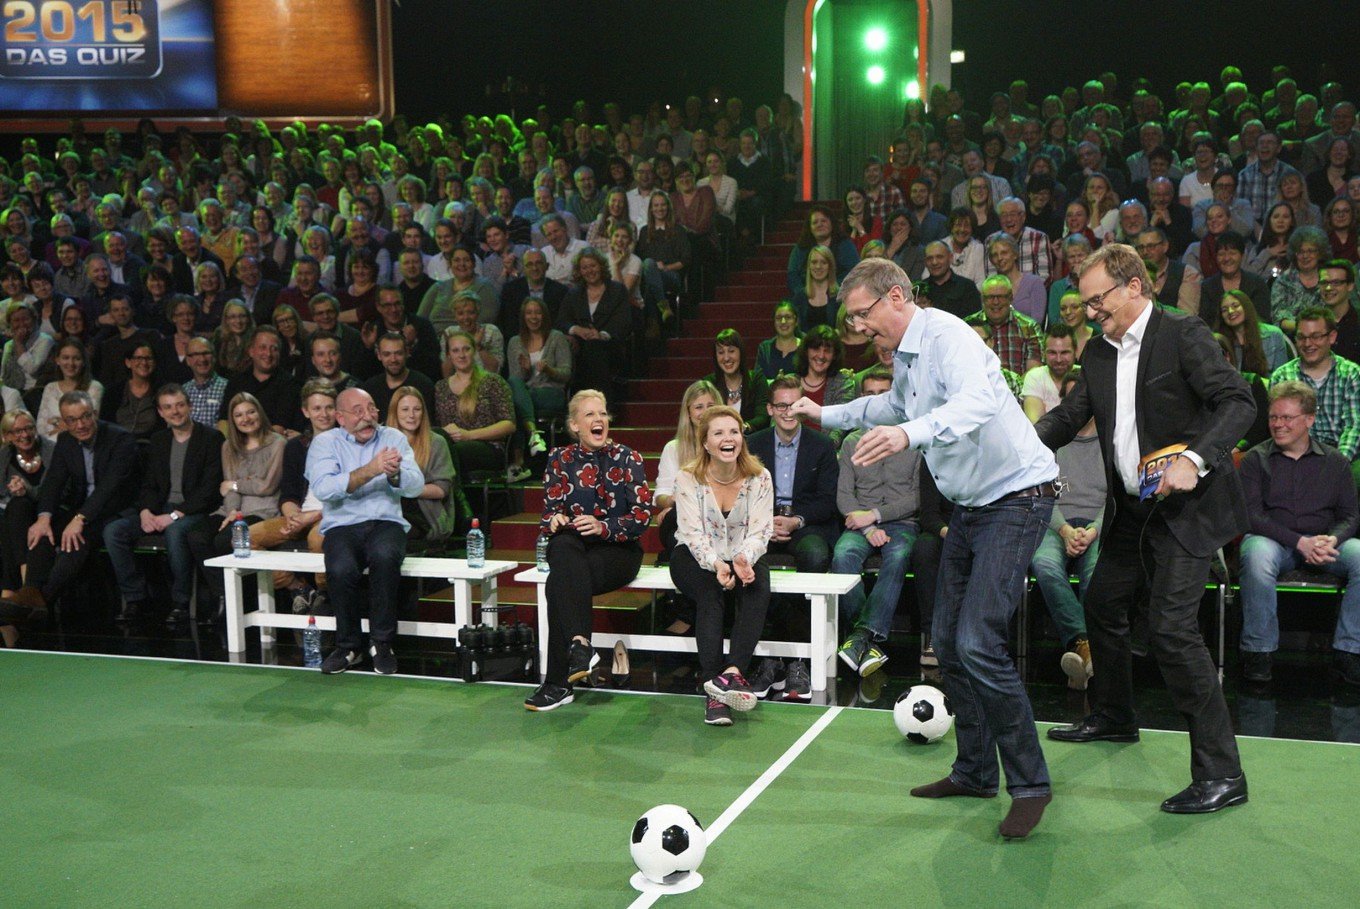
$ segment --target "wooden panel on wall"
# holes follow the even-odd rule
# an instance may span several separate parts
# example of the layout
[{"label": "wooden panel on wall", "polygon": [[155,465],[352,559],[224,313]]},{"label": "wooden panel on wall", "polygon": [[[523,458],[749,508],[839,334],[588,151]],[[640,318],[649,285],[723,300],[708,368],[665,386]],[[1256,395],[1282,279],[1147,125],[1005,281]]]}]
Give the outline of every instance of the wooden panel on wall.
[{"label": "wooden panel on wall", "polygon": [[390,115],[391,82],[389,21],[387,11],[377,9],[388,0],[217,0],[214,6],[219,105],[223,112],[237,112],[244,116],[271,118],[301,116],[359,117]]}]

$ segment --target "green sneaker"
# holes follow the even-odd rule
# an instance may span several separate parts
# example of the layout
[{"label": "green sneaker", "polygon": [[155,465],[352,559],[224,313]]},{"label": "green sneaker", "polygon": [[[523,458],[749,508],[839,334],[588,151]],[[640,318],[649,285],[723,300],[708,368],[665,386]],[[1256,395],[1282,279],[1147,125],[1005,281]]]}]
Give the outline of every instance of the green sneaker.
[{"label": "green sneaker", "polygon": [[869,643],[864,652],[858,670],[861,677],[866,677],[877,671],[881,666],[887,662],[888,658],[879,645],[875,643]]},{"label": "green sneaker", "polygon": [[839,648],[838,655],[851,669],[864,674],[861,667],[869,642],[867,633],[862,629],[856,629],[846,641]]}]

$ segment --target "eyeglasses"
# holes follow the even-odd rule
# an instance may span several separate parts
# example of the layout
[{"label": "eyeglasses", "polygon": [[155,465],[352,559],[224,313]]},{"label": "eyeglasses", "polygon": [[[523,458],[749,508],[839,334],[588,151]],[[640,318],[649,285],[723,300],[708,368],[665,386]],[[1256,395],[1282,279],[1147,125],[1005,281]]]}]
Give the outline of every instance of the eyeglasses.
[{"label": "eyeglasses", "polygon": [[883,299],[883,295],[880,295],[867,307],[863,311],[855,312],[846,311],[846,323],[850,326],[864,325],[872,309]]},{"label": "eyeglasses", "polygon": [[1270,414],[1268,417],[1268,424],[1278,424],[1289,425],[1307,415],[1302,413],[1293,415],[1279,414]]},{"label": "eyeglasses", "polygon": [[1321,333],[1301,334],[1296,335],[1295,342],[1320,342],[1328,338],[1333,332],[1319,332]]},{"label": "eyeglasses", "polygon": [[982,299],[985,302],[1008,302],[1012,300],[1012,295],[1008,293],[1004,293],[1002,294],[993,294],[983,295]]},{"label": "eyeglasses", "polygon": [[1350,283],[1352,283],[1345,279],[1321,279],[1318,283],[1318,287],[1326,287],[1343,286]]},{"label": "eyeglasses", "polygon": [[339,411],[357,419],[361,419],[365,417],[376,416],[379,412],[375,405],[370,404]]},{"label": "eyeglasses", "polygon": [[93,423],[95,419],[94,411],[87,411],[79,416],[66,416],[62,417],[62,422],[66,425],[72,427],[84,424]]},{"label": "eyeglasses", "polygon": [[786,413],[793,405],[792,401],[785,403],[770,404],[771,409],[779,413]]},{"label": "eyeglasses", "polygon": [[1126,285],[1123,284],[1116,284],[1107,290],[1090,298],[1083,301],[1083,306],[1088,310],[1097,309],[1109,294]]}]

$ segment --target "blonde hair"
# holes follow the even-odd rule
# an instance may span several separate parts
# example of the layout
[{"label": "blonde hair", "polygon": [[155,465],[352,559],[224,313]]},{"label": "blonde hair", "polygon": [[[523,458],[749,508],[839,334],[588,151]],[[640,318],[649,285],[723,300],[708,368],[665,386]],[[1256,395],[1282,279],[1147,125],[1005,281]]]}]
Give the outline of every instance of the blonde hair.
[{"label": "blonde hair", "polygon": [[[450,328],[445,331],[443,342],[445,350],[445,360],[448,361],[448,349],[450,341],[458,337],[465,338],[471,347],[472,362],[470,379],[463,392],[458,395],[458,411],[463,418],[470,418],[474,415],[478,400],[481,385],[488,373],[482,365],[478,356],[478,346],[474,337],[460,329]],[[454,371],[450,367],[450,381]]]},{"label": "blonde hair", "polygon": [[227,446],[224,459],[224,467],[235,467],[241,457],[245,456],[250,437],[243,433],[237,428],[234,416],[236,408],[242,404],[248,404],[254,407],[260,422],[256,436],[262,448],[274,434],[270,426],[266,412],[257,398],[250,393],[239,392],[231,399],[227,411]]},{"label": "blonde hair", "polygon": [[[411,445],[416,462],[424,469],[428,464],[431,451],[431,428],[429,414],[422,395],[417,389],[411,386],[402,386],[393,392],[388,407],[387,426],[401,430],[407,437]],[[407,397],[413,397],[421,403],[421,413],[420,424],[414,433],[408,432],[400,427],[398,421],[398,404]]]},{"label": "blonde hair", "polygon": [[807,255],[807,266],[805,274],[805,292],[810,298],[815,289],[811,271],[811,263],[814,255],[825,259],[828,265],[828,273],[827,280],[828,284],[827,293],[828,299],[834,299],[838,293],[837,268],[833,252],[826,246],[819,245],[811,247]]},{"label": "blonde hair", "polygon": [[[575,421],[583,401],[587,399],[598,399],[608,410],[608,402],[604,393],[595,389],[581,389],[572,396],[567,406],[567,421]],[[568,430],[574,436],[576,435],[568,426]]]},{"label": "blonde hair", "polygon": [[689,408],[693,402],[704,395],[711,397],[715,406],[723,403],[723,397],[715,385],[706,379],[701,379],[689,385],[683,394],[677,426],[676,435],[678,463],[685,464],[693,460],[701,447],[698,440],[697,427],[690,421]]},{"label": "blonde hair", "polygon": [[[729,406],[721,405],[707,409],[701,418],[697,431],[699,446],[696,456],[682,467],[684,471],[691,474],[697,481],[703,483],[712,461],[711,455],[701,442],[706,438],[710,426],[715,419],[726,418],[734,420],[740,429],[743,424],[740,412]],[[758,477],[765,468],[759,459],[750,452],[745,436],[741,436],[741,449],[736,462],[739,473],[745,478]]]}]

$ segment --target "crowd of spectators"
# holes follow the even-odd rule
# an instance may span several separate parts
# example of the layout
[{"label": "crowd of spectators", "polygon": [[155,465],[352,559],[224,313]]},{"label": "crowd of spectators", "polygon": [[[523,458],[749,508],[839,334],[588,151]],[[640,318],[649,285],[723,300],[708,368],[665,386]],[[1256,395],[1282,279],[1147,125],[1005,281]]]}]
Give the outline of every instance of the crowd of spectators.
[{"label": "crowd of spectators", "polygon": [[[540,418],[564,414],[571,390],[596,387],[619,401],[627,378],[645,374],[648,343],[673,330],[683,294],[703,296],[718,272],[758,244],[765,221],[790,209],[803,154],[798,105],[787,96],[749,112],[739,98],[651,105],[641,114],[577,101],[568,117],[471,116],[422,124],[369,121],[355,129],[226,119],[220,133],[160,133],[151,121],[90,136],[79,123],[52,144],[25,136],[13,161],[0,160],[0,320],[6,427],[0,458],[11,477],[3,538],[7,586],[41,609],[58,591],[25,578],[35,513],[12,504],[42,488],[42,452],[86,420],[144,446],[185,445],[192,425],[220,433],[222,479],[185,542],[200,557],[224,548],[225,517],[281,522],[286,537],[305,540],[316,507],[286,450],[330,427],[323,398],[361,386],[422,457],[428,487],[406,515],[429,538],[447,537],[466,513],[460,481],[482,469],[522,480],[527,462],[545,454]],[[787,419],[788,395],[834,404],[866,393],[865,378],[881,380],[894,352],[871,350],[868,363],[846,362],[846,345],[864,341],[838,316],[837,285],[860,258],[887,256],[909,274],[917,301],[963,317],[1000,359],[1009,387],[1036,420],[1066,394],[1092,336],[1072,272],[1093,249],[1113,241],[1134,246],[1147,263],[1157,303],[1200,317],[1221,335],[1225,355],[1260,387],[1297,380],[1316,392],[1315,440],[1338,449],[1360,477],[1360,337],[1354,269],[1360,185],[1356,108],[1336,82],[1307,93],[1283,67],[1259,93],[1227,66],[1217,84],[1181,83],[1163,98],[1143,79],[1125,87],[1110,73],[1038,100],[1020,79],[973,112],[960,92],[936,85],[926,101],[907,101],[901,125],[835,203],[810,206],[788,261],[787,300],[772,307],[774,332],[749,363],[744,339],[730,328],[716,336],[707,398],[732,408],[769,463],[820,428]],[[805,477],[771,470],[777,513],[771,551],[787,547],[801,569],[825,571],[845,532],[901,547],[908,524],[919,532],[939,497],[921,471],[916,508],[879,535],[877,509],[837,510],[836,476],[843,438],[826,435],[832,453],[816,482],[815,532],[809,536]],[[878,602],[853,616],[846,660],[866,672],[882,664],[883,606]],[[138,529],[163,534],[184,491],[145,476]],[[1067,555],[1086,566],[1100,514],[1057,515],[1053,531]],[[1092,670],[1079,627],[1067,616],[1064,667],[1077,687]],[[798,688],[803,677],[792,667],[759,667],[755,686]],[[100,518],[125,542],[128,502],[113,498]],[[129,618],[141,605],[143,586],[120,576]],[[318,596],[312,580],[284,579],[309,608]],[[922,603],[924,663],[929,666],[928,602]],[[1243,449],[1267,438],[1261,419]]]}]

